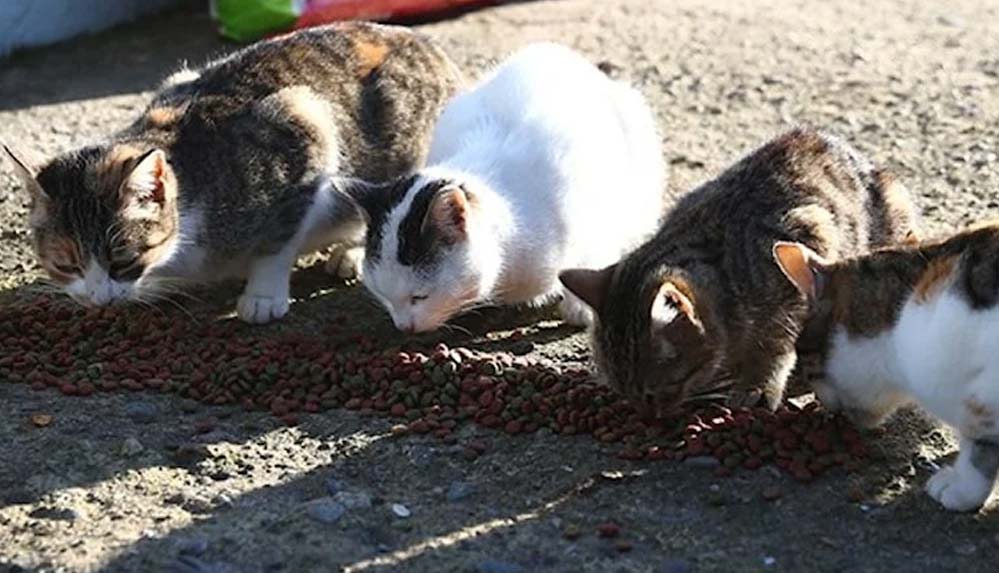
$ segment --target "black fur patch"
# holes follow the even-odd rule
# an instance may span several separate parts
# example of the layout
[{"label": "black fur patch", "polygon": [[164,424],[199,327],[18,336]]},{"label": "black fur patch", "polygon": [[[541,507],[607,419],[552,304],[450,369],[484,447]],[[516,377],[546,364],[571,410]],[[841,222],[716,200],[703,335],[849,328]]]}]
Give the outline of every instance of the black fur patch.
[{"label": "black fur patch", "polygon": [[408,191],[417,180],[416,174],[378,185],[366,184],[361,184],[357,187],[345,191],[358,202],[367,214],[368,220],[365,243],[365,258],[371,261],[379,261],[381,254],[381,245],[384,235],[384,228],[391,210],[401,203]]},{"label": "black fur patch", "polygon": [[398,235],[398,261],[405,266],[412,266],[433,264],[439,253],[439,247],[442,240],[439,230],[432,227],[423,230],[423,222],[435,197],[452,182],[447,180],[435,180],[424,185],[416,194],[405,217],[401,220]]}]

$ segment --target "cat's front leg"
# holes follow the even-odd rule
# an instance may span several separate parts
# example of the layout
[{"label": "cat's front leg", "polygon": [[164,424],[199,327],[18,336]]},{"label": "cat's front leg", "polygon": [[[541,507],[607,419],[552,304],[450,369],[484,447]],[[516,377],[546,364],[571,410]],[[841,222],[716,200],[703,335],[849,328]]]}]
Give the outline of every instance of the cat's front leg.
[{"label": "cat's front leg", "polygon": [[360,279],[364,253],[364,246],[353,246],[346,244],[337,244],[330,249],[330,255],[324,266],[326,272],[345,280],[354,279]]},{"label": "cat's front leg", "polygon": [[260,257],[251,263],[245,288],[237,303],[237,316],[246,323],[263,324],[283,317],[289,312],[290,274],[295,258],[286,250],[277,254]]},{"label": "cat's front leg", "polygon": [[993,488],[999,468],[999,440],[968,439],[961,437],[959,457],[953,465],[940,468],[928,482],[926,487],[928,494],[950,511],[977,511],[987,500]]},{"label": "cat's front leg", "polygon": [[787,383],[797,361],[797,352],[793,350],[769,353],[762,351],[733,368],[738,380],[729,395],[728,403],[732,407],[764,407],[774,412],[782,401]]}]

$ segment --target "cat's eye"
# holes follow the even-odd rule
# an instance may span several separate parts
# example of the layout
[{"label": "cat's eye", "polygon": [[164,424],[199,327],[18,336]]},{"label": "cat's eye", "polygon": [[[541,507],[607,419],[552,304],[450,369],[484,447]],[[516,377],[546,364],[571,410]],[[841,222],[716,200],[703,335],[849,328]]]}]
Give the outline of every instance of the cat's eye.
[{"label": "cat's eye", "polygon": [[414,305],[421,301],[425,300],[429,297],[426,295],[413,295],[410,299],[410,303]]}]

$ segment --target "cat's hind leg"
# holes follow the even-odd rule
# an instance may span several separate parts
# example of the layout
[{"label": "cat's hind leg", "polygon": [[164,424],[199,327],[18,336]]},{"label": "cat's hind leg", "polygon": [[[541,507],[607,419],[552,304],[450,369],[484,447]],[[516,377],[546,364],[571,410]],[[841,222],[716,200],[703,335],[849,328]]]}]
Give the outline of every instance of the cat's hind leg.
[{"label": "cat's hind leg", "polygon": [[990,495],[999,472],[999,440],[973,439],[961,437],[959,457],[953,465],[941,468],[928,482],[926,487],[928,494],[950,511],[976,511],[984,505]]},{"label": "cat's hind leg", "polygon": [[361,279],[364,246],[351,246],[347,244],[337,244],[330,249],[330,255],[324,266],[327,273],[346,280],[353,279]]}]

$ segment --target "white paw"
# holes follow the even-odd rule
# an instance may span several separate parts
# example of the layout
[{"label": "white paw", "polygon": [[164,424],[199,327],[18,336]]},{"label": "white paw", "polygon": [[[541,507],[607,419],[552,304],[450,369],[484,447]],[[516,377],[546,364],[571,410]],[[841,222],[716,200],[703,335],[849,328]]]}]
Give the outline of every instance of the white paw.
[{"label": "white paw", "polygon": [[325,269],[328,274],[335,275],[342,279],[347,280],[361,277],[361,264],[363,261],[364,247],[350,247],[343,245],[335,245],[330,252],[330,256],[325,265]]},{"label": "white paw", "polygon": [[564,321],[569,325],[582,327],[589,326],[592,322],[592,317],[591,310],[583,303],[571,295],[563,295],[563,297],[559,304],[560,313]]},{"label": "white paw", "polygon": [[283,317],[289,312],[289,300],[287,296],[276,296],[256,295],[245,293],[239,297],[237,305],[237,316],[245,322],[253,324],[263,324]]},{"label": "white paw", "polygon": [[979,509],[988,498],[993,485],[977,472],[960,472],[952,466],[946,466],[937,471],[928,482],[926,488],[928,494],[950,511],[974,511]]}]

